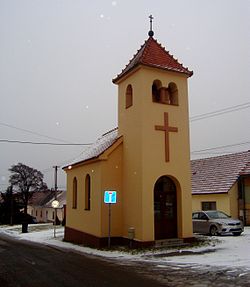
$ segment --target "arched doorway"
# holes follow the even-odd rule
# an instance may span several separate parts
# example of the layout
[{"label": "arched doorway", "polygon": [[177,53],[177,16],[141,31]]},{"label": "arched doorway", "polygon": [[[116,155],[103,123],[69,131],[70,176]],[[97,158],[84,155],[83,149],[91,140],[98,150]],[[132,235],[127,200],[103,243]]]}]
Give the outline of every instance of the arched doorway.
[{"label": "arched doorway", "polygon": [[177,203],[176,186],[172,179],[166,176],[161,176],[156,182],[154,188],[154,216],[155,236],[155,240],[170,238],[177,238]]}]

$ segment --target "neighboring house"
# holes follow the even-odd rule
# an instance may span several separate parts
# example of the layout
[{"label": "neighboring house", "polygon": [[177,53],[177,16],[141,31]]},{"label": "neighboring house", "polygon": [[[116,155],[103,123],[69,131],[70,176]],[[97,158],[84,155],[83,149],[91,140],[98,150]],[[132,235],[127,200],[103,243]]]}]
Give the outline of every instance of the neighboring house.
[{"label": "neighboring house", "polygon": [[[193,237],[192,228],[192,208],[189,131],[188,100],[188,78],[194,74],[181,64],[153,38],[153,34],[151,30],[148,38],[125,68],[113,81],[118,87],[118,129],[111,130],[102,136],[77,160],[63,167],[67,174],[67,218],[65,230],[65,240],[78,242],[94,246],[107,245],[109,237],[109,217],[111,222],[110,236],[112,242],[127,243],[132,238],[135,245],[140,246],[153,245],[158,240],[173,238],[188,240]],[[109,205],[104,203],[104,191],[117,191],[117,203],[111,205],[111,218],[109,214]]]},{"label": "neighboring house", "polygon": [[[55,192],[51,190],[45,190],[47,191],[43,191],[35,192],[32,197],[29,201],[28,208],[28,214],[29,214],[36,218],[37,222],[42,222],[40,223],[49,222],[54,222],[55,218],[55,210],[51,205],[52,202],[55,198]],[[57,191],[57,199],[59,202],[59,206],[56,212],[57,212],[57,216],[61,223],[64,218],[64,205],[66,205],[66,191]]]},{"label": "neighboring house", "polygon": [[192,169],[192,203],[193,211],[198,210],[218,209],[223,211],[233,217],[240,218],[246,225],[250,225],[250,151],[245,151],[226,155],[202,159],[194,160],[191,161]]},{"label": "neighboring house", "polygon": [[[57,209],[56,207],[56,215],[59,221],[62,222],[64,221],[65,217],[66,198],[66,191],[60,191],[62,192],[58,192],[56,201],[57,200],[59,203],[59,205]],[[46,222],[50,221],[54,221],[55,217],[55,209],[53,208],[52,207],[52,203],[55,199],[54,197],[44,205],[43,209],[43,213],[44,213],[46,218]]]}]

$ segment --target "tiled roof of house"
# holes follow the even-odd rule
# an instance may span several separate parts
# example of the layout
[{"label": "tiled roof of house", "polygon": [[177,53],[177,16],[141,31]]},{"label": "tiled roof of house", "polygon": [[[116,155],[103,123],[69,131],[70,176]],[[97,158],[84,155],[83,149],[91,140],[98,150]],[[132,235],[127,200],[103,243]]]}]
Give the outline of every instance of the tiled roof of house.
[{"label": "tiled roof of house", "polygon": [[117,141],[118,137],[118,128],[116,128],[104,134],[93,143],[90,147],[83,151],[79,157],[72,162],[63,167],[63,168],[87,161],[88,160],[97,158],[103,153]]},{"label": "tiled roof of house", "polygon": [[[31,206],[42,206],[40,207],[47,205],[48,202],[53,201],[55,196],[55,192],[52,190],[44,190],[46,191],[42,191],[34,192],[31,198],[29,199],[29,203],[27,203]],[[62,191],[57,190],[57,196],[59,197],[62,192]]]},{"label": "tiled roof of house", "polygon": [[179,63],[177,59],[176,59],[157,42],[153,37],[149,37],[141,47],[130,61],[128,65],[125,68],[113,81],[115,83],[122,77],[134,68],[140,65],[144,65],[163,69],[176,72],[183,73],[189,76],[189,77],[193,75],[193,72],[188,70],[188,68],[183,67],[183,65]]},{"label": "tiled roof of house", "polygon": [[38,206],[42,206],[51,199],[54,195],[54,193],[50,190],[46,190],[44,191],[40,191],[34,192],[32,196],[29,200],[29,205]]},{"label": "tiled roof of house", "polygon": [[237,153],[214,157],[202,159],[194,160],[191,161],[192,173],[192,194],[220,193],[227,193],[229,190],[239,177],[240,175],[245,174],[250,174],[250,151],[243,152]]}]

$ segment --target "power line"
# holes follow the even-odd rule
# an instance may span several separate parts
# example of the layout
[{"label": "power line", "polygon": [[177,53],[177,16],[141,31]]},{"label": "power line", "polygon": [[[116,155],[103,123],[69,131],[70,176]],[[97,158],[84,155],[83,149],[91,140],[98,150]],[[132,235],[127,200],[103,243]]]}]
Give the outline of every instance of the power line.
[{"label": "power line", "polygon": [[[0,140],[0,142],[11,143],[33,144],[36,145],[59,145],[72,146],[91,145],[89,144],[82,144],[68,143],[67,141],[60,139],[48,136],[37,132],[22,128],[17,127],[6,123],[0,122],[0,125],[4,126],[18,130],[28,133],[55,140],[60,141],[65,143],[66,144],[49,143],[51,142],[46,143],[29,141],[9,140],[3,139],[5,140]],[[229,107],[215,111],[206,113],[199,115],[190,117],[190,122],[192,122],[208,118],[213,117],[227,113],[249,108],[250,106],[250,102],[247,102],[242,104]]]},{"label": "power line", "polygon": [[208,148],[196,151],[192,151],[191,153],[200,153],[213,150],[221,149],[231,147],[246,145],[246,144],[250,144],[250,141],[245,142],[239,143],[227,145],[216,147]]},{"label": "power line", "polygon": [[0,139],[0,142],[7,143],[12,143],[25,144],[40,145],[44,145],[61,146],[88,146],[92,144],[93,143],[60,143],[44,142],[38,142],[26,141],[12,140],[4,139]]},{"label": "power line", "polygon": [[46,138],[55,140],[67,143],[67,141],[60,139],[52,137],[45,135],[42,134],[37,132],[22,128],[17,127],[6,123],[0,122],[0,125],[11,128],[22,131],[28,133],[40,136],[40,137],[44,137]]},{"label": "power line", "polygon": [[209,118],[217,116],[228,113],[241,110],[246,109],[250,107],[250,102],[248,102],[246,103],[221,109],[216,111],[210,112],[195,116],[190,117],[190,122],[201,120],[207,118]]}]

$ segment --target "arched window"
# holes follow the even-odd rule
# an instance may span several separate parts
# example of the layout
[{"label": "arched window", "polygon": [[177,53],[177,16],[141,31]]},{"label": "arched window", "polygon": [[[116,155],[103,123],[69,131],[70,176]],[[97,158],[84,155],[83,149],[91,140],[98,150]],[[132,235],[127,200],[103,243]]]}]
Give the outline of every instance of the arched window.
[{"label": "arched window", "polygon": [[87,174],[85,180],[85,210],[90,210],[91,194],[91,181],[90,176],[91,175]]},{"label": "arched window", "polygon": [[76,177],[74,177],[73,182],[73,195],[72,204],[72,208],[75,209],[77,208],[77,181]]},{"label": "arched window", "polygon": [[152,101],[155,102],[160,102],[160,90],[162,86],[162,84],[160,80],[154,80],[153,84],[152,85]]},{"label": "arched window", "polygon": [[128,108],[132,106],[133,104],[133,92],[132,85],[128,85],[126,91],[126,108]]},{"label": "arched window", "polygon": [[160,80],[154,80],[152,87],[152,101],[155,102],[163,104],[172,105],[178,105],[178,90],[176,84],[172,82],[166,87],[162,86],[162,84]]},{"label": "arched window", "polygon": [[178,105],[178,91],[177,87],[175,83],[171,82],[168,86],[168,88],[170,99],[170,104],[173,105]]}]

